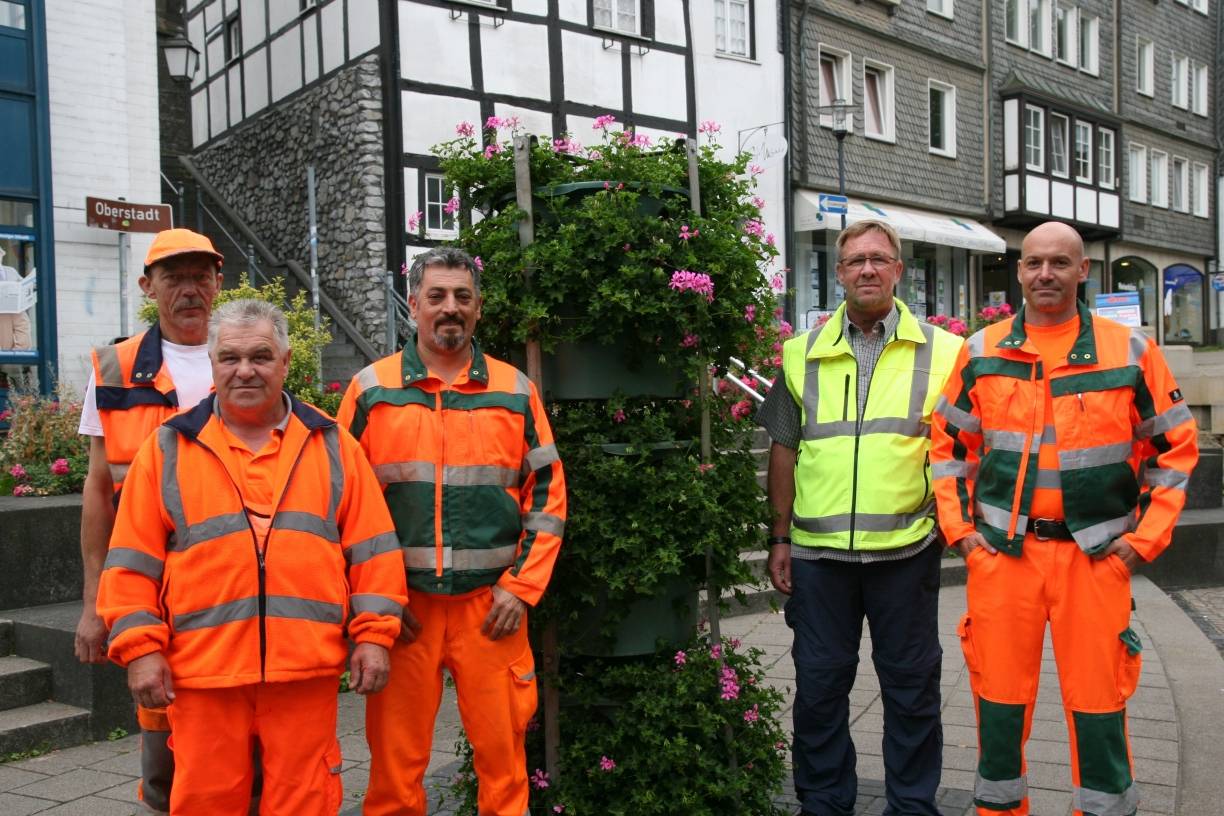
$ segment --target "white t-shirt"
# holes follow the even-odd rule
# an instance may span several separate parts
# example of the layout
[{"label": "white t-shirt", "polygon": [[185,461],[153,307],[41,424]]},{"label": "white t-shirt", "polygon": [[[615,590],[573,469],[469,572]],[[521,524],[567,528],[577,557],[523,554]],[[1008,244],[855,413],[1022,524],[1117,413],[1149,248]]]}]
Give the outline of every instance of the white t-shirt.
[{"label": "white t-shirt", "polygon": [[[194,406],[208,395],[212,387],[212,374],[207,345],[189,346],[179,345],[163,339],[161,343],[161,352],[177,394],[180,407],[185,410]],[[95,374],[91,371],[83,402],[81,419],[78,434],[100,437],[104,435],[96,401],[96,389]]]}]

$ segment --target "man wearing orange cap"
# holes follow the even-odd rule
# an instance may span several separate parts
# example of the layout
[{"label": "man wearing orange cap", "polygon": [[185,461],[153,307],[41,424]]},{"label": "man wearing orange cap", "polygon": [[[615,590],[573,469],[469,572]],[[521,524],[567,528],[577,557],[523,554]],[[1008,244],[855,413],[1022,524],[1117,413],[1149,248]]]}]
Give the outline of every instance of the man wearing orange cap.
[{"label": "man wearing orange cap", "polygon": [[[213,388],[207,344],[208,324],[214,300],[222,286],[222,256],[207,237],[180,227],[158,233],[150,246],[138,285],[158,307],[158,322],[148,330],[113,345],[92,350],[93,370],[86,390],[79,433],[90,437],[89,467],[83,491],[81,547],[84,570],[83,608],[75,639],[75,654],[84,663],[105,663],[107,630],[96,609],[98,584],[115,518],[115,511],[127,469],[142,443],[162,422],[200,402]],[[169,726],[164,709],[137,708],[142,731],[142,778],[139,797],[153,812],[168,812],[174,760],[168,746]]]}]

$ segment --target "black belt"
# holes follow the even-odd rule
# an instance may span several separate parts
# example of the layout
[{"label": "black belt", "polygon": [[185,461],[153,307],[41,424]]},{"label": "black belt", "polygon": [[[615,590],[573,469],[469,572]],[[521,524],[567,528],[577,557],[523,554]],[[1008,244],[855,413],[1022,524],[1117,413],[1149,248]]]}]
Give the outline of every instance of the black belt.
[{"label": "black belt", "polygon": [[1039,540],[1074,540],[1072,535],[1064,521],[1055,519],[1037,518],[1030,518],[1027,527],[1027,532],[1031,533]]}]

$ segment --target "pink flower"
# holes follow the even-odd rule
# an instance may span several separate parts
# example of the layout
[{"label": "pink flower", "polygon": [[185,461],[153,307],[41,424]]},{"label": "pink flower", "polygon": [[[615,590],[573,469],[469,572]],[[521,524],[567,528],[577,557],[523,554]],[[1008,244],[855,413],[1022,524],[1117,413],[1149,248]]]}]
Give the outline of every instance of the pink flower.
[{"label": "pink flower", "polygon": [[707,473],[715,467],[714,463],[703,463],[698,465],[699,472],[703,474]]},{"label": "pink flower", "polygon": [[23,479],[27,477],[27,473],[23,466],[19,464],[14,464],[9,470],[10,475],[15,479]]},{"label": "pink flower", "polygon": [[720,697],[724,700],[733,700],[737,699],[740,691],[740,686],[736,672],[731,666],[723,666],[720,678]]},{"label": "pink flower", "polygon": [[651,146],[652,142],[651,138],[645,134],[640,134],[636,133],[628,140],[628,144],[633,147],[647,147]]},{"label": "pink flower", "polygon": [[1009,304],[1003,302],[998,308],[998,313],[1002,316],[1009,316],[1013,313],[1012,309]]},{"label": "pink flower", "polygon": [[404,261],[401,265],[400,275],[406,276],[409,274],[410,268],[408,263]]},{"label": "pink flower", "polygon": [[720,658],[722,653],[722,648],[721,644],[713,644],[710,649],[710,654],[711,658],[716,660]]},{"label": "pink flower", "polygon": [[775,352],[781,352],[783,349],[783,344],[780,342],[774,342],[771,347],[771,350]]},{"label": "pink flower", "polygon": [[598,160],[602,159],[602,154],[599,150],[593,149],[588,149],[588,156],[590,159],[598,161]]},{"label": "pink flower", "polygon": [[946,315],[936,314],[937,315],[932,315],[927,318],[927,322],[936,326],[943,327],[947,325],[949,319]]},{"label": "pink flower", "polygon": [[612,418],[614,422],[618,423],[624,423],[627,418],[625,413],[623,409],[618,408],[614,413]]},{"label": "pink flower", "polygon": [[342,384],[338,381],[334,381],[327,386],[327,391],[334,393],[339,393],[342,389]]},{"label": "pink flower", "polygon": [[687,656],[685,651],[681,650],[676,653],[673,659],[675,664],[677,667],[684,666],[687,661]]},{"label": "pink flower", "polygon": [[685,270],[675,270],[672,275],[668,287],[679,292],[688,291],[693,291],[706,297],[707,302],[714,302],[714,284],[709,275]]},{"label": "pink flower", "polygon": [[622,247],[622,251],[628,252],[632,250],[631,244],[627,243],[625,243]]},{"label": "pink flower", "polygon": [[17,484],[12,491],[12,495],[16,497],[31,495],[34,493],[34,489],[31,485],[25,484]]},{"label": "pink flower", "polygon": [[745,307],[744,317],[745,321],[751,323],[755,320],[756,314],[756,307],[754,304],[750,304]]},{"label": "pink flower", "polygon": [[947,330],[952,333],[957,335],[964,336],[967,334],[968,328],[964,322],[957,318],[953,318],[948,322]]},{"label": "pink flower", "polygon": [[457,212],[460,207],[460,202],[458,197],[451,197],[443,208],[445,213],[450,214]]},{"label": "pink flower", "polygon": [[423,213],[419,210],[408,215],[406,224],[408,232],[416,232],[418,229],[423,217]]},{"label": "pink flower", "polygon": [[600,769],[605,772],[610,772],[614,770],[616,766],[615,761],[606,756],[601,756],[599,763]]},{"label": "pink flower", "polygon": [[[785,286],[785,279],[781,273],[775,273],[770,280],[770,289],[776,293],[779,293],[783,291]],[[774,316],[781,316],[777,314]]]},{"label": "pink flower", "polygon": [[456,125],[455,130],[458,135],[465,137],[471,137],[474,135],[475,129],[473,124],[467,121],[463,121]]},{"label": "pink flower", "polygon": [[596,118],[592,127],[592,129],[606,129],[617,121],[614,115],[606,114]]},{"label": "pink flower", "polygon": [[486,119],[484,127],[486,129],[492,129],[494,130],[503,126],[503,122],[498,116],[491,116]]},{"label": "pink flower", "polygon": [[743,717],[744,721],[750,724],[758,723],[759,717],[759,705],[755,703],[752,707],[744,712]]},{"label": "pink flower", "polygon": [[732,405],[731,410],[731,414],[735,419],[740,420],[747,418],[752,415],[752,405],[746,400],[741,400]]},{"label": "pink flower", "polygon": [[[772,358],[771,364],[775,367],[780,367],[782,364],[782,355],[777,355]],[[827,322],[827,317],[826,317],[824,322]],[[823,321],[822,323],[819,325],[823,325]]]},{"label": "pink flower", "polygon": [[984,320],[993,320],[997,314],[996,308],[991,306],[985,306],[980,313],[980,317]]},{"label": "pink flower", "polygon": [[581,152],[582,148],[581,144],[577,141],[567,137],[553,140],[553,146],[554,152],[566,154],[577,154]]},{"label": "pink flower", "polygon": [[564,813],[565,809],[565,805],[558,804],[553,806],[553,812],[557,814]]},{"label": "pink flower", "polygon": [[748,170],[750,174],[754,177],[758,176],[764,172],[764,168],[759,165],[754,163],[754,164],[749,165]]},{"label": "pink flower", "polygon": [[531,786],[538,790],[547,789],[550,785],[550,781],[548,773],[541,769],[537,768],[531,775],[529,779]]},{"label": "pink flower", "polygon": [[782,320],[779,325],[779,335],[783,338],[790,338],[794,333],[792,326],[788,321]]},{"label": "pink flower", "polygon": [[491,159],[496,154],[503,152],[502,146],[495,142],[485,147],[483,154],[486,159]]},{"label": "pink flower", "polygon": [[772,233],[768,233],[765,237],[765,242],[770,246],[776,246],[776,236]]},{"label": "pink flower", "polygon": [[705,120],[698,126],[698,133],[703,133],[708,134],[712,139],[713,135],[721,131],[721,126],[715,120]]},{"label": "pink flower", "polygon": [[736,638],[732,638],[729,644],[732,651],[739,649],[742,645],[741,639]]},{"label": "pink flower", "polygon": [[682,225],[680,229],[679,238],[687,242],[690,239],[698,237],[699,233],[699,230],[690,230],[689,225]]},{"label": "pink flower", "polygon": [[759,210],[764,209],[766,205],[765,201],[762,197],[758,196],[754,196],[752,199],[752,204]]},{"label": "pink flower", "polygon": [[484,270],[483,262],[480,256],[476,256],[473,258],[473,262],[477,270],[483,272]]},{"label": "pink flower", "polygon": [[753,219],[745,222],[743,229],[746,235],[760,237],[764,235],[764,227],[761,221]]},{"label": "pink flower", "polygon": [[686,333],[680,344],[682,348],[694,348],[698,346],[700,342],[700,338],[698,335],[691,333]]},{"label": "pink flower", "polygon": [[516,116],[511,116],[501,122],[506,129],[514,130],[518,128],[520,124],[520,119]]}]

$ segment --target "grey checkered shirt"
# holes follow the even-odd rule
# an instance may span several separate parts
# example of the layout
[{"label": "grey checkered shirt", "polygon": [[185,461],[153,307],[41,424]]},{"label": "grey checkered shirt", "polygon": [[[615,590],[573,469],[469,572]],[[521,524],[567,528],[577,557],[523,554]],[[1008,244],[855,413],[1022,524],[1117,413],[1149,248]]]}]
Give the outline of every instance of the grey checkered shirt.
[{"label": "grey checkered shirt", "polygon": [[[857,416],[863,416],[873,371],[889,338],[894,336],[901,316],[895,305],[888,315],[874,325],[871,332],[864,332],[846,318],[844,322],[845,336],[858,363]],[[791,395],[780,373],[755,416],[756,423],[767,430],[773,442],[794,449],[798,448],[802,437],[800,405]],[[933,528],[932,532],[921,540],[897,549],[878,551],[846,550],[826,547],[792,546],[792,557],[805,560],[828,559],[853,563],[869,563],[901,560],[914,556],[935,541],[938,528]]]}]

